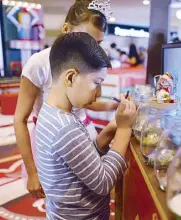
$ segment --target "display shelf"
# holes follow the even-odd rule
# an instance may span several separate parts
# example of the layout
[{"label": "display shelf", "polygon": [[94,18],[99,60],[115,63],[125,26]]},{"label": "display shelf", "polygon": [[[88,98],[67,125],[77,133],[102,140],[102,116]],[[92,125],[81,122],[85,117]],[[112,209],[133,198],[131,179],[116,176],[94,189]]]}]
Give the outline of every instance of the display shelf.
[{"label": "display shelf", "polygon": [[[147,220],[151,219],[164,220],[175,220],[176,218],[169,210],[166,203],[166,193],[159,189],[159,185],[155,176],[153,168],[147,166],[141,154],[140,149],[140,144],[132,137],[130,147],[127,152],[126,156],[127,162],[129,167],[124,176],[123,186],[122,188],[122,184],[118,183],[117,188],[118,192],[122,191],[122,196],[117,198],[117,204],[121,204],[121,207],[116,207],[117,212],[119,216],[122,215],[122,219],[130,220],[137,219],[143,219]],[[121,200],[122,202],[118,201]]]}]

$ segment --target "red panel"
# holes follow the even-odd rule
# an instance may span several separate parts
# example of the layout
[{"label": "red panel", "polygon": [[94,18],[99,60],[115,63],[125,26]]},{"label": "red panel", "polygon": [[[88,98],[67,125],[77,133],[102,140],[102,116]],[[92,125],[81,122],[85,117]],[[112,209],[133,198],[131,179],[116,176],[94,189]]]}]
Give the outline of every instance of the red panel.
[{"label": "red panel", "polygon": [[154,219],[157,220],[161,220],[161,218],[158,213],[157,207],[156,207],[148,188],[143,177],[137,164],[131,152],[129,150],[128,155],[129,153],[130,166],[124,180],[124,219],[127,220],[137,220],[135,219],[142,220],[150,220]]},{"label": "red panel", "polygon": [[0,95],[0,99],[2,114],[7,115],[14,115],[17,102],[18,94],[19,93],[15,93],[7,94],[9,93],[5,94],[7,93]]}]

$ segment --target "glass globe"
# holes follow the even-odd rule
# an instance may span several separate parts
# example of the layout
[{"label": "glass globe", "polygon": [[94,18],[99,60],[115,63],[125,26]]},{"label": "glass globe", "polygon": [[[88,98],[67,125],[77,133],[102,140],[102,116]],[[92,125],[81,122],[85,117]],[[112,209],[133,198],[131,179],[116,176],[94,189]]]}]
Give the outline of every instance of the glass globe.
[{"label": "glass globe", "polygon": [[172,212],[176,214],[178,220],[181,219],[181,149],[180,147],[176,154],[169,166],[168,171],[168,175],[167,194],[167,203],[169,208]]},{"label": "glass globe", "polygon": [[157,146],[156,151],[154,163],[154,168],[157,179],[161,189],[165,190],[167,186],[167,173],[168,167],[170,163],[173,159],[176,153],[180,147],[181,145],[181,118],[175,117],[171,118],[169,119],[171,120],[167,120],[167,126],[163,126],[166,127],[161,136]]},{"label": "glass globe", "polygon": [[139,106],[141,102],[141,98],[142,96],[146,97],[147,96],[149,98],[153,97],[154,93],[155,93],[155,89],[149,85],[147,84],[145,85],[135,85],[134,90],[132,93],[132,100],[137,107]]},{"label": "glass globe", "polygon": [[164,130],[170,127],[172,123],[172,120],[175,116],[176,115],[176,111],[163,110],[159,109],[155,109],[151,108],[150,110],[149,108],[149,115],[148,115],[144,124],[142,128],[141,135],[141,143],[140,141],[141,152],[146,161],[147,165],[154,166],[154,161],[156,150],[157,145]]},{"label": "glass globe", "polygon": [[138,95],[139,96],[135,97],[134,103],[137,105],[137,115],[135,123],[133,126],[133,133],[137,140],[140,141],[141,137],[141,131],[144,123],[145,123],[147,116],[148,118],[149,112],[149,101],[153,96],[153,88],[150,86],[144,86],[146,87],[140,87],[137,91]]}]

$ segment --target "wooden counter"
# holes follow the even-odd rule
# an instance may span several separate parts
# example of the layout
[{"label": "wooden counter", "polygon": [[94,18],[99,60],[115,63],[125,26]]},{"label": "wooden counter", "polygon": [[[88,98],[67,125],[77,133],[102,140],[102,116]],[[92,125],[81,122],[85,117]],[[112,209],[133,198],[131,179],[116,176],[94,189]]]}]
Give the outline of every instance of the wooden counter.
[{"label": "wooden counter", "polygon": [[166,193],[160,190],[157,180],[155,176],[153,168],[148,167],[145,163],[144,159],[141,154],[140,150],[140,146],[136,139],[132,138],[129,150],[128,151],[126,157],[128,161],[129,168],[125,174],[123,182],[123,186],[121,189],[121,184],[119,183],[116,188],[116,220],[120,219],[125,220],[175,220],[176,218],[168,209],[166,203]]}]

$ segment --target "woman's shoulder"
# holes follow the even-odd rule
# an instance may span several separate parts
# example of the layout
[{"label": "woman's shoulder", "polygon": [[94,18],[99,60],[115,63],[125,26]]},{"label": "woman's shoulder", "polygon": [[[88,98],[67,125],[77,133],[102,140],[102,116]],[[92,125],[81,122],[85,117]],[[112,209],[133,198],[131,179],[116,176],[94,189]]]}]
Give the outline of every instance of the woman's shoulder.
[{"label": "woman's shoulder", "polygon": [[44,85],[51,82],[51,73],[50,68],[49,55],[51,47],[46,49],[32,55],[23,68],[22,72],[22,76],[24,76],[27,78],[34,84],[38,87],[40,88]]},{"label": "woman's shoulder", "polygon": [[46,48],[48,49],[45,49],[39,52],[33,54],[29,60],[28,59],[27,64],[29,64],[33,63],[33,65],[36,65],[40,67],[43,67],[49,63],[49,56],[51,48]]}]

